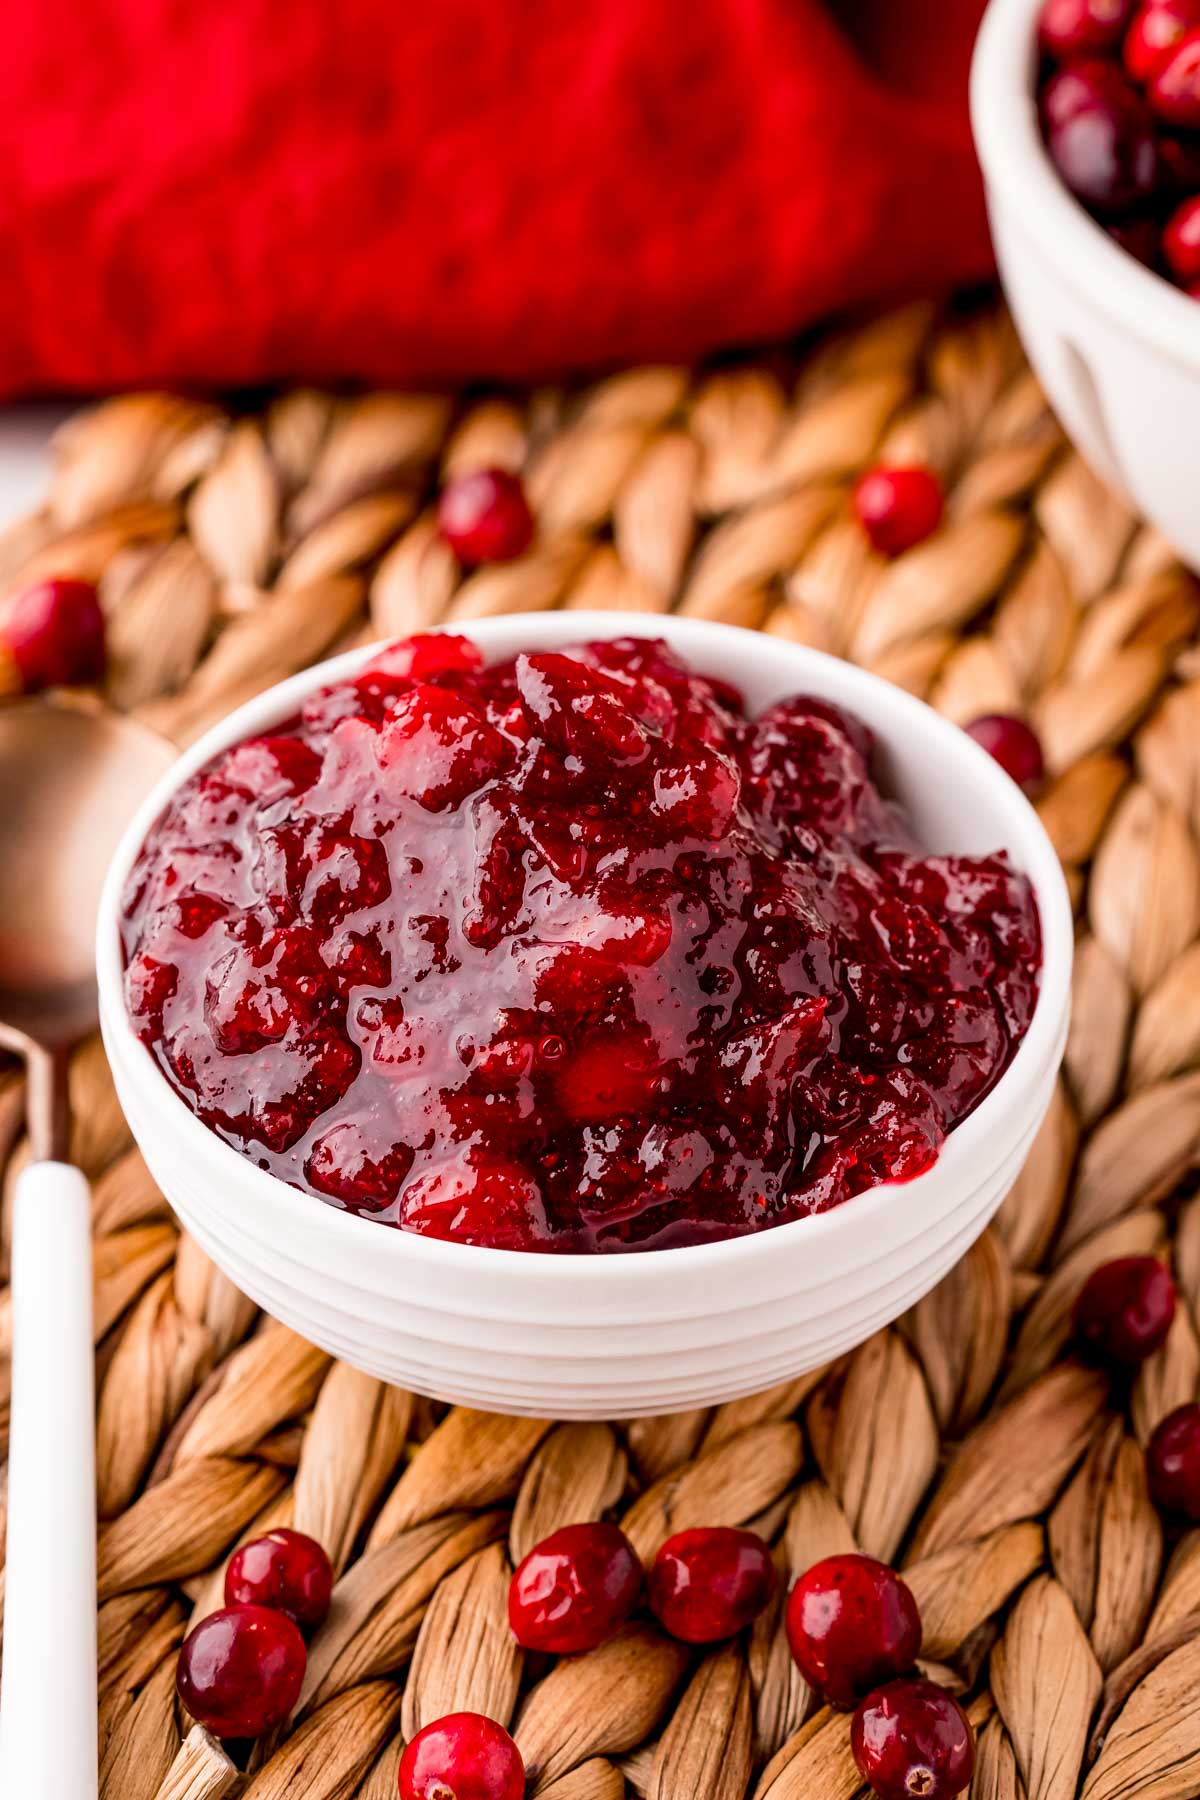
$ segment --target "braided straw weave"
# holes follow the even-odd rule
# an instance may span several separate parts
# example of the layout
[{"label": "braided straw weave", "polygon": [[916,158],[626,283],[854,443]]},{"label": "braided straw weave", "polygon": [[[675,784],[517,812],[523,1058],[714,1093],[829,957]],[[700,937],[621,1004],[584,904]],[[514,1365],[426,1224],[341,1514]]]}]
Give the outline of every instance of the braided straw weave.
[{"label": "braided straw weave", "polygon": [[[381,1800],[393,1795],[402,1740],[443,1711],[475,1708],[511,1725],[544,1800],[853,1800],[848,1719],[821,1709],[788,1659],[777,1608],[740,1642],[690,1655],[640,1619],[591,1656],[557,1663],[521,1656],[506,1632],[509,1564],[554,1526],[610,1512],[646,1554],[673,1528],[748,1522],[771,1538],[784,1572],[851,1544],[904,1566],[925,1615],[925,1655],[968,1705],[978,1732],[977,1800],[1184,1800],[1200,1791],[1200,1531],[1165,1535],[1146,1493],[1141,1445],[1165,1410],[1196,1395],[1200,1373],[1200,1197],[1192,1197],[1200,1133],[1200,598],[1163,543],[1106,493],[1067,447],[999,309],[947,316],[919,307],[766,364],[629,370],[586,390],[468,398],[290,392],[249,417],[155,394],[113,400],[67,426],[47,506],[0,539],[0,585],[53,571],[98,578],[111,625],[110,703],[137,711],[184,744],[243,698],[330,651],[365,639],[517,609],[614,606],[730,620],[852,656],[960,719],[1023,710],[1037,723],[1051,772],[1040,811],[1066,866],[1080,916],[1075,1022],[1052,1115],[994,1225],[934,1294],[844,1362],[746,1401],[635,1424],[555,1424],[443,1409],[359,1375],[257,1314],[177,1227],[132,1147],[96,1043],[74,1061],[75,1154],[95,1183],[102,1792],[106,1800]],[[218,1603],[224,1560],[237,1541],[285,1521],[323,1540],[341,1577],[292,1726],[240,1767],[176,1709],[174,1655],[190,1622]],[[1169,1254],[1183,1300],[1168,1341],[1122,1393],[1068,1355],[1069,1308],[1087,1272],[1116,1253]],[[462,576],[435,532],[429,500],[444,472],[492,463],[522,469],[539,524],[535,547],[518,562]],[[877,457],[931,462],[946,478],[951,504],[939,534],[888,566],[872,556],[847,512],[847,478]],[[0,1075],[0,1156],[21,1164],[19,1083]]]}]

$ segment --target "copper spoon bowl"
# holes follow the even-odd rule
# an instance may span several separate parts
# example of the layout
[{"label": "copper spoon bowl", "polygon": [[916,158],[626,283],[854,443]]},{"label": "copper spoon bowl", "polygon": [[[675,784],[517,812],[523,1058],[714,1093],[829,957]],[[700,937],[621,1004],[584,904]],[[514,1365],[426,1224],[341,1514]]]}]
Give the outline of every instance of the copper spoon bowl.
[{"label": "copper spoon bowl", "polygon": [[24,1060],[30,1157],[14,1194],[12,1263],[13,1355],[2,1688],[0,1692],[0,1791],[30,1800],[91,1800],[96,1792],[95,1488],[90,1196],[85,1177],[68,1163],[70,1132],[67,1074],[69,1050],[97,1026],[94,926],[104,874],[123,827],[175,755],[172,746],[142,725],[106,710],[24,701],[0,707],[0,1044]]}]

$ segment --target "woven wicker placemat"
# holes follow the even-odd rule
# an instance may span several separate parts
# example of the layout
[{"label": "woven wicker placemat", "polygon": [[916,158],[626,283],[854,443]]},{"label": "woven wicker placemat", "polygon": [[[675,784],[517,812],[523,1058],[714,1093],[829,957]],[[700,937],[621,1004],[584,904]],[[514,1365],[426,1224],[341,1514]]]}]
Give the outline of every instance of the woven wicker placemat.
[{"label": "woven wicker placemat", "polygon": [[[980,1800],[1173,1800],[1200,1791],[1200,1532],[1165,1535],[1146,1497],[1141,1445],[1167,1408],[1197,1395],[1200,1201],[1190,1197],[1200,1132],[1200,678],[1197,591],[1159,539],[1101,488],[1066,444],[1000,310],[950,316],[917,307],[772,361],[701,371],[640,368],[580,390],[460,399],[292,392],[247,416],[157,394],[113,400],[68,425],[46,509],[0,538],[0,585],[51,571],[98,578],[111,624],[110,699],[186,741],[241,699],[340,645],[513,609],[600,606],[723,618],[851,655],[960,718],[1016,709],[1036,720],[1052,772],[1039,808],[1066,866],[1080,917],[1075,1019],[1062,1084],[1028,1166],[987,1234],[932,1296],[841,1364],[739,1403],[635,1424],[558,1425],[449,1411],[362,1377],[257,1314],[177,1227],[132,1147],[96,1043],[74,1063],[75,1153],[94,1181],[99,1412],[101,1746],[104,1800],[386,1800],[405,1735],[446,1710],[473,1708],[512,1723],[537,1793],[558,1800],[615,1800],[628,1790],[660,1800],[850,1800],[858,1788],[845,1717],[820,1710],[788,1658],[777,1610],[741,1642],[690,1657],[641,1621],[593,1655],[554,1666],[513,1649],[503,1606],[510,1562],[553,1526],[611,1511],[644,1551],[688,1523],[753,1523],[792,1571],[849,1544],[903,1564],[924,1611],[926,1655],[965,1697],[978,1730]],[[233,1544],[278,1521],[321,1538],[342,1576],[292,1731],[256,1749],[245,1772],[176,1711],[174,1655],[190,1620],[213,1606]],[[1122,1392],[1071,1360],[1066,1343],[1070,1306],[1086,1272],[1114,1253],[1168,1249],[1184,1300],[1167,1344]],[[539,526],[523,560],[462,577],[434,531],[429,500],[445,470],[499,463],[523,469]],[[951,493],[946,523],[934,538],[890,565],[873,558],[847,511],[847,479],[876,457],[932,463]],[[0,1155],[21,1164],[19,1082],[0,1078]]]}]

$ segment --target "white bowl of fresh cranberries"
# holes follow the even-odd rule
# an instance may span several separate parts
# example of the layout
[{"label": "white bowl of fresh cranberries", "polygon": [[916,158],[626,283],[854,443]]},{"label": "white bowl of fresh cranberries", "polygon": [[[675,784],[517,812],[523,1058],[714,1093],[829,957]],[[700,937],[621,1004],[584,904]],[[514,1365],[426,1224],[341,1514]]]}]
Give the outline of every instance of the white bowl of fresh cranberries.
[{"label": "white bowl of fresh cranberries", "polygon": [[185,754],[131,826],[106,887],[97,942],[103,1029],[119,1096],[152,1173],[190,1231],[234,1281],[273,1314],[340,1357],[415,1390],[488,1408],[576,1417],[653,1413],[743,1395],[827,1361],[901,1313],[940,1278],[980,1232],[1013,1182],[1047,1107],[1066,1032],[1072,915],[1055,855],[1026,797],[986,750],[910,696],[849,665],[764,635],[678,618],[565,613],[499,619],[335,658],[239,709]]},{"label": "white bowl of fresh cranberries", "polygon": [[1200,0],[991,0],[979,37],[971,77],[972,116],[1002,280],[1028,355],[1065,427],[1099,475],[1157,525],[1184,557],[1200,567],[1200,511],[1195,500],[1195,470],[1200,454]]}]

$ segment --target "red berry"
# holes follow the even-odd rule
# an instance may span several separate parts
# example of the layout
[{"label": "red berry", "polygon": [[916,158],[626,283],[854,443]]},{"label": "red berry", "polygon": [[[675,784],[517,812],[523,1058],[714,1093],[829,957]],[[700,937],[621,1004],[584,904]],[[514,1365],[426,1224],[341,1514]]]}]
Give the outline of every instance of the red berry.
[{"label": "red berry", "polygon": [[421,1729],[409,1742],[400,1761],[398,1783],[400,1800],[523,1800],[525,1789],[525,1768],[519,1750],[506,1730],[493,1720],[477,1713],[463,1712],[442,1717]]},{"label": "red berry", "polygon": [[731,1636],[753,1621],[771,1600],[777,1577],[768,1545],[753,1532],[724,1527],[684,1530],[668,1539],[659,1550],[648,1574],[648,1598],[655,1615],[671,1635],[688,1643],[712,1643]]},{"label": "red berry", "polygon": [[1200,0],[1147,0],[1136,11],[1124,42],[1123,53],[1126,68],[1135,81],[1143,85],[1152,80],[1166,63],[1189,28],[1200,23]]},{"label": "red berry", "polygon": [[1187,284],[1200,279],[1200,194],[1185,200],[1170,217],[1162,233],[1162,246],[1164,257],[1172,272],[1181,283]]},{"label": "red berry", "polygon": [[493,467],[453,478],[444,489],[438,507],[438,526],[442,536],[464,565],[513,560],[527,548],[533,536],[533,519],[519,478],[507,471]]},{"label": "red berry", "polygon": [[231,1559],[226,1571],[224,1593],[227,1606],[248,1605],[274,1608],[288,1615],[302,1630],[313,1630],[323,1622],[329,1609],[334,1574],[326,1552],[311,1536],[286,1528],[278,1528],[242,1546]]},{"label": "red berry", "polygon": [[1176,1308],[1176,1288],[1169,1272],[1157,1258],[1148,1255],[1117,1258],[1096,1269],[1083,1286],[1074,1307],[1074,1330],[1080,1345],[1104,1361],[1134,1369],[1163,1344],[1168,1334]]},{"label": "red berry", "polygon": [[857,515],[873,547],[884,556],[893,557],[923,541],[935,532],[943,515],[944,499],[940,482],[933,470],[920,466],[899,467],[882,465],[868,471],[858,479],[854,491],[854,504]]},{"label": "red berry", "polygon": [[1122,213],[1153,195],[1160,175],[1153,119],[1142,98],[1113,63],[1094,60],[1072,65],[1053,76],[1043,92],[1042,102],[1047,148],[1065,184],[1085,205],[1105,214]]},{"label": "red berry", "polygon": [[15,593],[0,614],[0,649],[6,649],[13,660],[22,689],[32,691],[49,686],[75,684],[99,680],[105,668],[105,625],[94,584],[64,577],[40,581]]},{"label": "red berry", "polygon": [[516,1640],[525,1648],[565,1655],[590,1650],[606,1640],[629,1616],[637,1603],[642,1581],[641,1563],[625,1534],[614,1525],[598,1522],[567,1526],[546,1537],[525,1556],[512,1577],[508,1599],[509,1622]]},{"label": "red berry", "polygon": [[1151,1495],[1159,1509],[1200,1524],[1200,1404],[1186,1403],[1168,1414],[1155,1429],[1146,1451],[1147,1469]]},{"label": "red berry", "polygon": [[985,749],[1008,775],[1022,788],[1034,787],[1041,781],[1044,771],[1043,757],[1039,740],[1031,728],[1021,719],[1007,715],[984,715],[966,726],[967,735]]},{"label": "red berry", "polygon": [[915,1678],[894,1682],[874,1692],[859,1704],[852,1723],[851,1744],[857,1767],[881,1800],[950,1800],[969,1785],[975,1759],[972,1731],[962,1707],[947,1691],[926,1680]]},{"label": "red berry", "polygon": [[1169,58],[1158,70],[1147,88],[1147,96],[1151,106],[1159,117],[1176,126],[1188,130],[1200,128],[1200,27],[1192,27],[1173,49]]},{"label": "red berry", "polygon": [[183,1706],[196,1721],[220,1738],[255,1738],[285,1721],[298,1699],[306,1667],[305,1643],[296,1625],[283,1612],[253,1605],[231,1607],[211,1614],[193,1629],[180,1648],[177,1670],[177,1690]]},{"label": "red berry", "polygon": [[796,1583],[787,1602],[786,1627],[791,1653],[804,1678],[833,1705],[849,1711],[869,1691],[911,1669],[920,1651],[922,1631],[919,1611],[911,1590],[891,1567],[868,1556],[849,1553],[829,1557],[812,1566]]},{"label": "red berry", "polygon": [[1043,0],[1038,22],[1038,35],[1041,46],[1047,54],[1061,60],[1074,56],[1088,56],[1106,53],[1117,46],[1133,12],[1134,0]]}]

